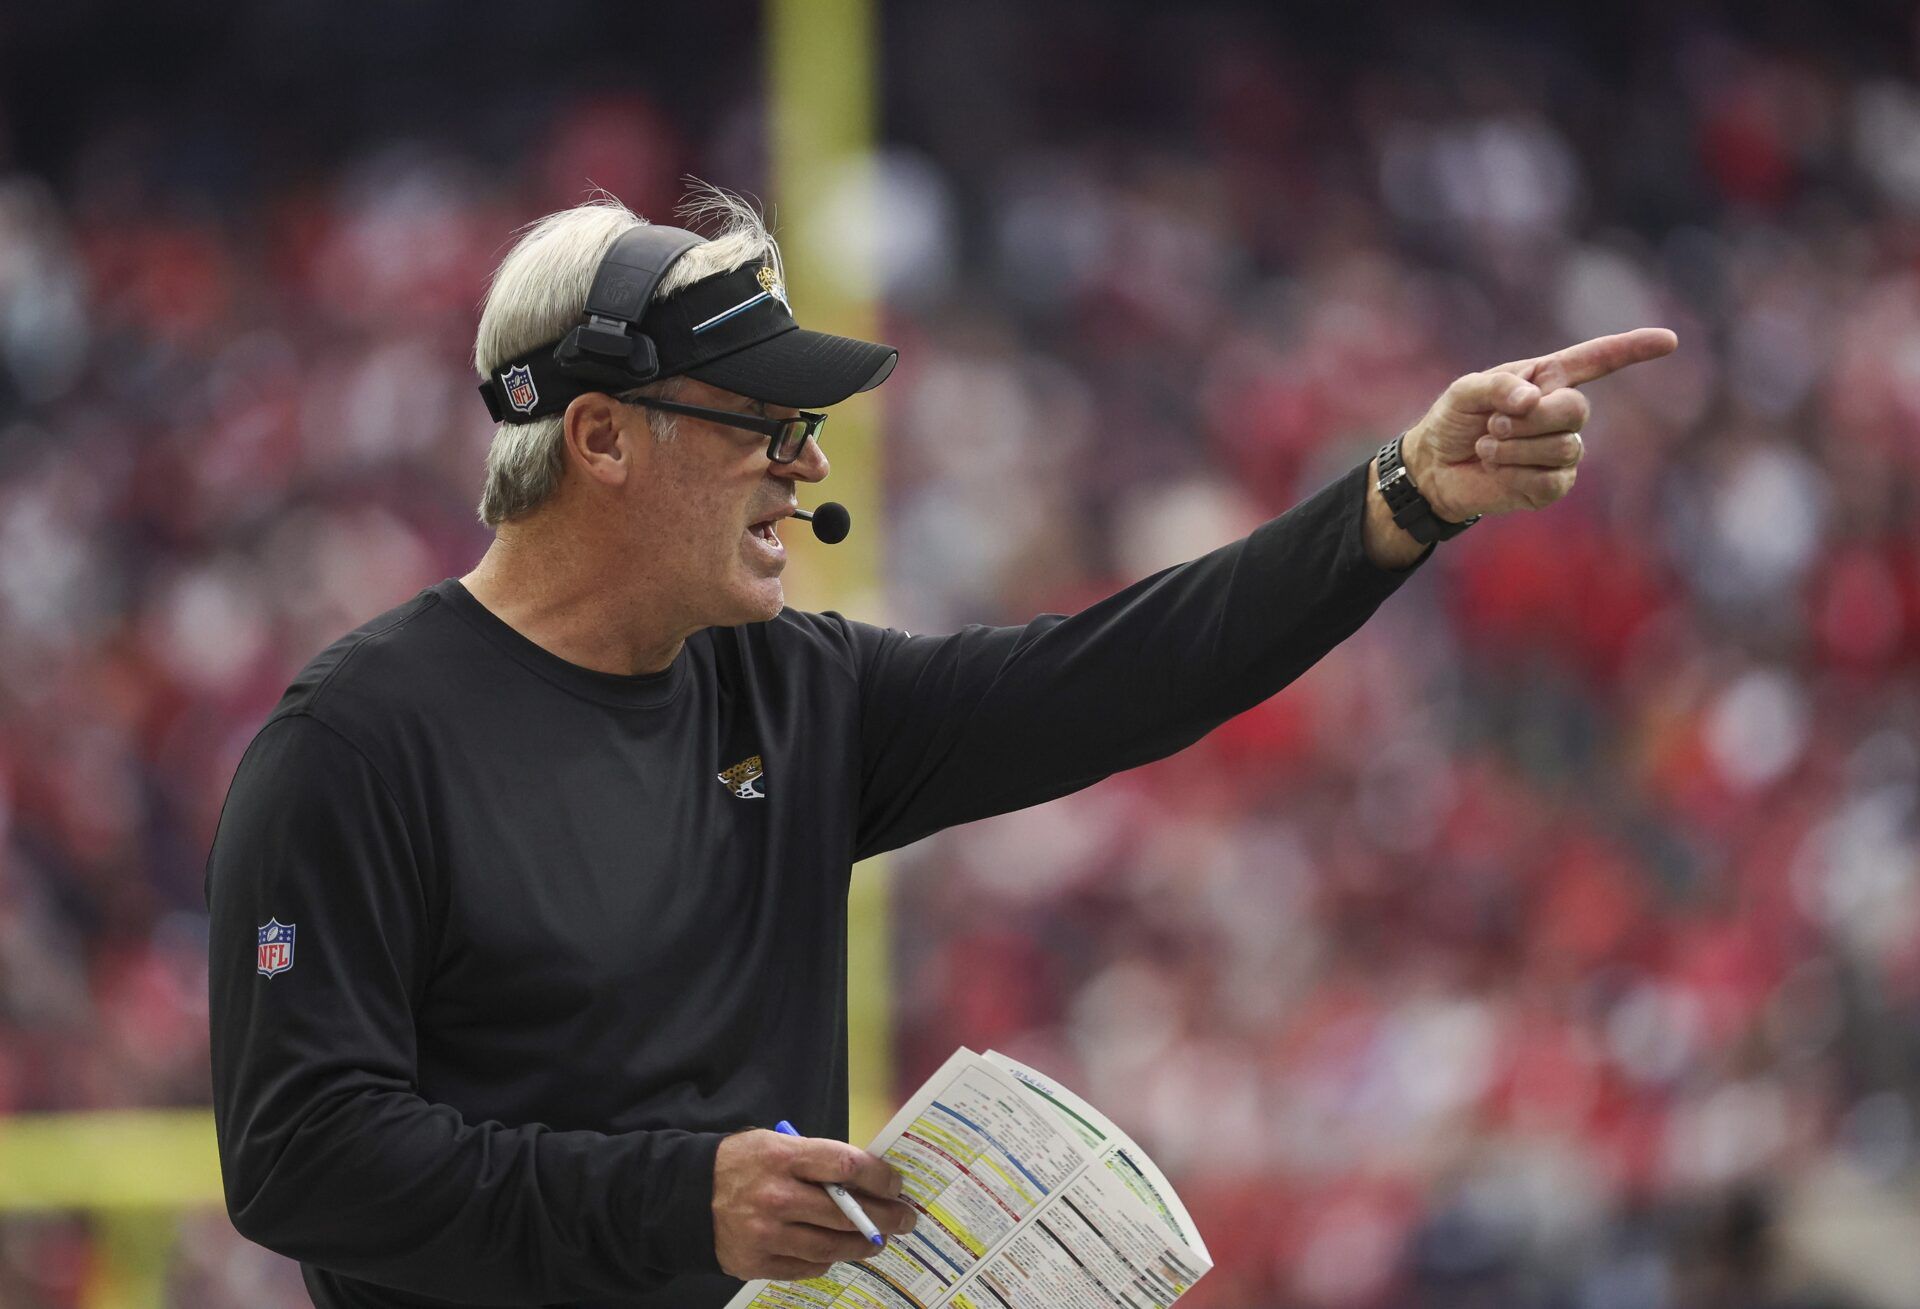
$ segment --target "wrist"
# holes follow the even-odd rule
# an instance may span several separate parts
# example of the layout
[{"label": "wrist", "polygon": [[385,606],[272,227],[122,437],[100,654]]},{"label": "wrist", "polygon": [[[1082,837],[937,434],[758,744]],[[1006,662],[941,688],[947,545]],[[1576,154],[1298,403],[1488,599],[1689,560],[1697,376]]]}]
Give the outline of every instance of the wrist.
[{"label": "wrist", "polygon": [[1365,551],[1369,560],[1378,567],[1390,570],[1405,569],[1422,557],[1430,547],[1418,541],[1395,521],[1391,509],[1379,488],[1378,457],[1369,464],[1366,480],[1366,500],[1365,523],[1363,535]]},{"label": "wrist", "polygon": [[1433,475],[1435,461],[1429,441],[1424,437],[1422,428],[1416,426],[1405,433],[1401,440],[1400,451],[1402,461],[1413,484],[1432,507],[1436,516],[1446,520],[1448,516],[1434,494],[1436,480]]},{"label": "wrist", "polygon": [[[1482,515],[1474,514],[1458,520],[1451,518],[1447,499],[1438,494],[1443,466],[1426,454],[1430,441],[1415,433],[1405,433],[1381,445],[1375,456],[1376,483],[1394,521],[1416,540],[1424,543],[1448,540],[1471,527]],[[1417,473],[1407,462],[1410,458],[1425,469]],[[1419,485],[1424,476],[1427,486]]]},{"label": "wrist", "polygon": [[1439,493],[1439,462],[1430,442],[1424,435],[1424,429],[1416,427],[1405,434],[1401,442],[1401,457],[1413,485],[1427,502],[1436,518],[1450,524],[1463,521],[1471,515],[1456,512]]}]

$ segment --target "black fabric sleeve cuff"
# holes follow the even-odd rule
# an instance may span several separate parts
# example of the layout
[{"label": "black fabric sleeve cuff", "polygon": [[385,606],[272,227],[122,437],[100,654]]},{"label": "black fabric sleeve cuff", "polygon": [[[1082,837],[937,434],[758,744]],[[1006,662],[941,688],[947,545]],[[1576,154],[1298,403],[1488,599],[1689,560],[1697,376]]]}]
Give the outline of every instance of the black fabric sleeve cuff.
[{"label": "black fabric sleeve cuff", "polygon": [[719,1273],[713,1227],[714,1168],[718,1146],[725,1134],[658,1130],[635,1134],[647,1142],[644,1165],[634,1168],[627,1196],[633,1214],[627,1230],[645,1234],[657,1266],[670,1273]]}]

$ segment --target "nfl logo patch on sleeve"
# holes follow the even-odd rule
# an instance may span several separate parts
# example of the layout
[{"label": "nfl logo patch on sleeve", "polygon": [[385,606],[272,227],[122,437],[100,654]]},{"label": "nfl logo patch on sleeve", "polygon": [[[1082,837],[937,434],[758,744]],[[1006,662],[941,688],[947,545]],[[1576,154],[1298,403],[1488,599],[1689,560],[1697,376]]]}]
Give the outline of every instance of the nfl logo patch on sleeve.
[{"label": "nfl logo patch on sleeve", "polygon": [[295,924],[281,924],[274,918],[270,918],[269,923],[258,928],[257,970],[260,975],[269,977],[292,968],[295,937]]}]

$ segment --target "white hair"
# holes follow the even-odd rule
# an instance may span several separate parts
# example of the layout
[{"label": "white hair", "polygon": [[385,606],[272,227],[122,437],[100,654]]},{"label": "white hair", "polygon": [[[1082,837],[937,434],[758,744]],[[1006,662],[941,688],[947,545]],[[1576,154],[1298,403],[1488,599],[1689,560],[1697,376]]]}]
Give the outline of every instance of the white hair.
[{"label": "white hair", "polygon": [[[605,191],[579,205],[531,223],[492,275],[476,335],[473,364],[482,379],[490,378],[499,365],[531,349],[560,338],[582,319],[593,276],[603,256],[621,234],[646,222]],[[503,423],[496,428],[487,456],[486,482],[477,508],[480,521],[491,528],[536,510],[557,491],[564,465],[563,415],[555,414],[525,424]],[[690,178],[692,193],[675,212],[688,227],[711,222],[718,230],[671,265],[655,294],[662,297],[697,281],[754,262],[769,262],[781,273],[780,251],[758,212],[743,197]],[[683,384],[674,377],[623,393],[619,398],[646,395],[673,396]],[[672,415],[648,410],[647,419],[658,440],[671,440],[675,426]]]}]

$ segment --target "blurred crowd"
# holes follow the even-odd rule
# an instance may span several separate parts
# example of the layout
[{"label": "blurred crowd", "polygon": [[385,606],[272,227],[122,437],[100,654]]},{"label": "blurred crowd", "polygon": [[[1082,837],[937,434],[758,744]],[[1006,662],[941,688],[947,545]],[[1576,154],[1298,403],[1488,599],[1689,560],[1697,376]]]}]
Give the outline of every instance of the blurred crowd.
[{"label": "blurred crowd", "polygon": [[[1872,5],[1816,26],[1632,7],[1584,26],[1388,14],[1292,27],[1252,7],[1014,5],[890,7],[878,211],[885,339],[903,347],[884,411],[888,611],[854,615],[924,631],[1066,611],[1239,535],[1366,459],[1458,374],[1634,325],[1673,327],[1680,352],[1597,385],[1578,487],[1551,510],[1488,519],[1448,544],[1360,632],[1286,690],[1181,754],[1037,809],[941,834],[894,858],[895,1058],[903,1093],[961,1044],[999,1048],[1060,1078],[1135,1132],[1186,1196],[1219,1266],[1183,1303],[1234,1309],[1514,1306],[1520,1309],[1813,1309],[1920,1304],[1920,1123],[1920,531],[1920,24]],[[488,539],[473,517],[489,428],[468,364],[477,300],[513,229],[602,185],[648,216],[667,218],[685,171],[753,191],[766,175],[757,91],[737,86],[694,111],[632,82],[567,90],[525,118],[510,154],[451,129],[368,137],[309,170],[215,167],[233,132],[124,116],[81,134],[58,168],[0,162],[0,1113],[207,1103],[203,858],[234,765],[293,671],[330,639],[475,560]],[[218,1212],[183,1217],[170,1294],[180,1306],[304,1305],[294,1266],[241,1241]],[[83,1218],[0,1219],[0,1305],[73,1306],[91,1255]]]}]

